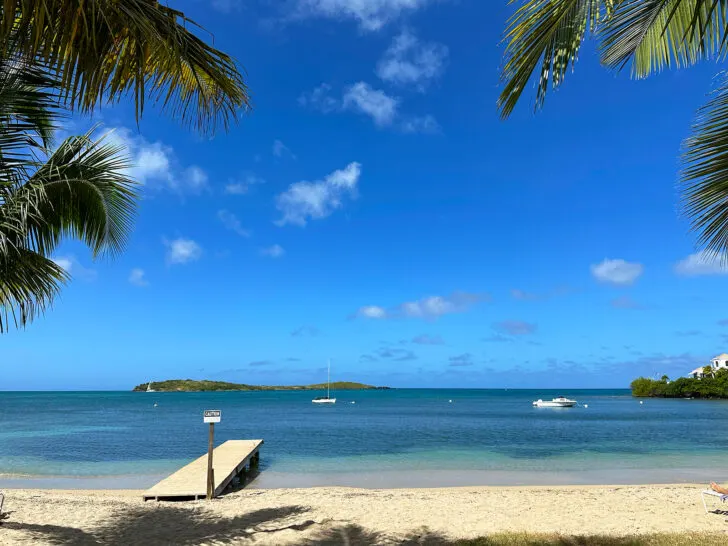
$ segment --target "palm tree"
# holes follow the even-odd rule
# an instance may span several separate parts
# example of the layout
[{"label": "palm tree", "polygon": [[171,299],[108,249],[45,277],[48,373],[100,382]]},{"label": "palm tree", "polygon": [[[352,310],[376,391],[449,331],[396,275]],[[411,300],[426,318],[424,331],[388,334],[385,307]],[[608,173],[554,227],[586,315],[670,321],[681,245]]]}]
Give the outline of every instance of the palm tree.
[{"label": "palm tree", "polygon": [[[505,33],[506,49],[501,77],[505,84],[497,104],[503,118],[508,117],[535,73],[536,77],[536,109],[542,106],[549,87],[557,88],[574,65],[584,40],[592,36],[600,41],[601,61],[608,68],[618,70],[630,65],[633,78],[644,78],[665,68],[688,66],[704,60],[725,55],[728,49],[728,0],[525,0],[510,19]],[[699,111],[690,136],[685,140],[681,178],[683,208],[698,236],[698,243],[714,256],[725,259],[728,251],[728,78],[722,77],[711,97]]]},{"label": "palm tree", "polygon": [[117,101],[128,94],[135,101],[137,120],[142,116],[146,98],[159,103],[172,116],[206,134],[214,133],[219,125],[225,129],[250,107],[250,97],[242,76],[231,57],[207,44],[190,31],[188,27],[200,28],[182,13],[154,0],[3,0],[0,4],[0,53],[11,52],[26,62],[39,62],[58,77],[63,92],[61,97],[67,105],[85,112],[92,111],[104,101]]},{"label": "palm tree", "polygon": [[49,257],[64,236],[73,236],[85,242],[95,256],[114,255],[122,250],[129,232],[136,202],[135,183],[124,174],[129,165],[118,147],[93,139],[92,132],[68,138],[54,149],[52,136],[62,112],[56,108],[63,89],[62,82],[42,66],[0,56],[0,332],[7,331],[11,324],[22,327],[50,305],[67,278],[67,273]]}]

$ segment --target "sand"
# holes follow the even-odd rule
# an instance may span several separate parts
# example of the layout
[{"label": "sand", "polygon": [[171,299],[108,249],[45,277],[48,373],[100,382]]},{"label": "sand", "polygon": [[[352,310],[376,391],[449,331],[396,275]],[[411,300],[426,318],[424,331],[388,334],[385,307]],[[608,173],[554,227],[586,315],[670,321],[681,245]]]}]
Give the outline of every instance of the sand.
[{"label": "sand", "polygon": [[[210,502],[142,502],[141,491],[6,490],[5,510],[11,513],[0,525],[0,544],[145,544],[259,544],[264,545],[351,544],[391,544],[408,537],[412,544],[441,544],[448,539],[471,538],[501,531],[517,531],[570,534],[606,534],[619,536],[660,532],[705,532],[725,534],[728,545],[728,525],[725,514],[704,512],[699,493],[704,485],[673,485],[619,486],[498,487],[372,490],[344,488],[245,490],[230,494]],[[712,499],[711,509],[725,508],[716,499]]]}]

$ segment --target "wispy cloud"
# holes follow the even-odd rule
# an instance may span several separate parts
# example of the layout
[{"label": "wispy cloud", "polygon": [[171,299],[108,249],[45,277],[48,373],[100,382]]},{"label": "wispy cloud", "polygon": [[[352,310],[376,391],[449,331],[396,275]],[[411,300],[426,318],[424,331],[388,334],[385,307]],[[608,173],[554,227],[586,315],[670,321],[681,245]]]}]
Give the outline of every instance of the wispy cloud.
[{"label": "wispy cloud", "polygon": [[449,357],[449,367],[467,367],[474,366],[473,355],[469,353],[465,353],[457,356]]},{"label": "wispy cloud", "polygon": [[252,186],[260,184],[265,184],[266,181],[262,178],[250,172],[241,179],[234,179],[229,181],[229,182],[225,187],[225,193],[231,195],[243,195],[247,194]]},{"label": "wispy cloud", "polygon": [[702,332],[698,330],[684,330],[682,331],[677,331],[676,330],[675,335],[679,337],[691,337],[698,336],[702,334]]},{"label": "wispy cloud", "polygon": [[631,285],[642,275],[644,268],[642,264],[628,262],[622,259],[606,259],[602,262],[591,266],[591,272],[595,279],[600,282],[616,285]]},{"label": "wispy cloud", "polygon": [[498,333],[482,338],[483,341],[493,343],[510,343],[514,342],[514,338]]},{"label": "wispy cloud", "polygon": [[166,258],[166,262],[171,265],[180,264],[184,264],[199,260],[202,255],[202,247],[192,239],[178,238],[171,241],[163,241],[167,249]]},{"label": "wispy cloud", "polygon": [[130,284],[140,287],[145,287],[149,285],[149,283],[146,277],[146,274],[144,270],[140,268],[135,268],[131,270],[128,280]]},{"label": "wispy cloud", "polygon": [[86,281],[92,281],[97,278],[97,274],[96,270],[84,267],[74,255],[67,255],[65,256],[60,256],[52,258],[52,261],[67,272],[72,277]]},{"label": "wispy cloud", "polygon": [[302,326],[289,333],[293,337],[315,337],[320,334],[320,330],[313,326]]},{"label": "wispy cloud", "polygon": [[374,352],[379,357],[385,359],[390,359],[394,361],[401,362],[414,360],[418,359],[414,352],[404,349],[387,347],[383,347]]},{"label": "wispy cloud", "polygon": [[728,257],[723,255],[714,255],[705,251],[701,251],[690,255],[676,264],[675,269],[676,274],[687,277],[694,276],[719,275],[724,275],[728,274]]},{"label": "wispy cloud", "polygon": [[252,233],[248,230],[244,229],[240,221],[236,215],[227,210],[223,209],[218,211],[217,216],[225,228],[243,237],[249,238]]},{"label": "wispy cloud", "polygon": [[359,82],[350,86],[345,90],[342,101],[342,105],[343,109],[362,113],[372,118],[376,126],[382,127],[391,125],[396,116],[399,103],[399,98],[388,96],[383,90],[375,90],[368,84],[364,82]]},{"label": "wispy cloud", "polygon": [[195,165],[183,166],[177,157],[172,147],[159,141],[152,142],[124,127],[109,128],[104,134],[105,141],[115,145],[123,147],[130,158],[131,166],[125,174],[151,189],[162,190],[168,190],[176,193],[199,194],[208,188],[208,177],[203,169]]},{"label": "wispy cloud", "polygon": [[405,302],[389,309],[373,305],[361,307],[354,316],[372,319],[409,318],[435,319],[445,315],[466,312],[475,304],[489,300],[489,295],[483,294],[460,292],[456,292],[447,297],[439,296],[430,296],[415,301]]},{"label": "wispy cloud", "polygon": [[269,360],[261,360],[259,361],[253,361],[248,364],[249,366],[253,367],[257,367],[268,366],[272,364],[273,364],[273,362]]},{"label": "wispy cloud", "polygon": [[495,332],[502,334],[514,336],[529,335],[534,333],[538,330],[536,324],[515,320],[505,320],[493,324],[492,327]]},{"label": "wispy cloud", "polygon": [[517,289],[511,289],[511,295],[514,299],[522,301],[534,301],[538,300],[542,298],[539,294],[529,292]]},{"label": "wispy cloud", "polygon": [[272,146],[272,152],[274,156],[280,158],[287,157],[292,159],[296,159],[296,155],[280,140],[276,139]]},{"label": "wispy cloud", "polygon": [[261,255],[273,258],[279,258],[284,256],[285,252],[284,248],[277,244],[273,244],[275,245],[261,249]]},{"label": "wispy cloud", "polygon": [[444,345],[445,343],[442,337],[438,335],[421,334],[411,339],[412,343],[423,345]]},{"label": "wispy cloud", "polygon": [[335,171],[328,175],[324,179],[312,182],[304,181],[291,184],[287,190],[276,197],[276,207],[283,216],[275,223],[281,225],[292,224],[304,227],[309,220],[325,218],[342,206],[345,199],[355,199],[357,194],[357,187],[361,174],[361,164],[357,162],[352,162],[343,169]]},{"label": "wispy cloud", "polygon": [[375,89],[368,83],[361,81],[345,87],[342,98],[334,97],[331,93],[332,89],[330,85],[324,83],[308,93],[301,94],[298,101],[301,105],[324,113],[341,112],[347,111],[362,114],[368,116],[378,128],[391,128],[409,134],[432,134],[439,133],[441,129],[433,115],[413,116],[402,115],[399,110],[401,101],[398,97],[392,96],[381,90]]},{"label": "wispy cloud", "polygon": [[355,20],[363,31],[377,31],[387,24],[397,19],[406,12],[412,12],[420,9],[433,0],[298,0],[294,17],[319,17],[340,20]]},{"label": "wispy cloud", "polygon": [[442,73],[448,54],[448,48],[442,44],[421,42],[415,34],[405,29],[394,39],[377,66],[377,75],[384,81],[399,85],[411,85],[423,92],[428,84]]}]

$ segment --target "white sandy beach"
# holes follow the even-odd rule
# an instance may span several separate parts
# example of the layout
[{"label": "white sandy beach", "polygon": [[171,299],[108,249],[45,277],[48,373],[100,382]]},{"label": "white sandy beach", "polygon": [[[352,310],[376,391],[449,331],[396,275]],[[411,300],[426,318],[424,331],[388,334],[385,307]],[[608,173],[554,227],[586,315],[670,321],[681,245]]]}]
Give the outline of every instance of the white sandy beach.
[{"label": "white sandy beach", "polygon": [[[230,494],[211,502],[203,501],[176,503],[142,502],[141,491],[6,490],[6,510],[11,514],[0,526],[0,544],[272,544],[389,544],[405,538],[419,537],[412,544],[442,544],[444,540],[477,537],[496,532],[515,531],[587,535],[604,534],[619,536],[663,532],[704,532],[728,535],[726,515],[704,513],[699,494],[704,485],[673,485],[619,486],[500,487],[372,490],[345,488],[246,490]],[[727,508],[714,501],[712,508]]]}]

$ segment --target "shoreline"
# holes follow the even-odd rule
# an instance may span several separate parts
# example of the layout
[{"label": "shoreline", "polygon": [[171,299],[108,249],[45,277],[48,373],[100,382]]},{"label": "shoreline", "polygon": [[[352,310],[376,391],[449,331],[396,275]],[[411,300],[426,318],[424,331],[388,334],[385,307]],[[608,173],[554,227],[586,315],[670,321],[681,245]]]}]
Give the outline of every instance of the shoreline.
[{"label": "shoreline", "polygon": [[[339,487],[300,489],[247,489],[226,495],[212,501],[172,502],[141,501],[141,491],[83,491],[23,489],[6,490],[5,508],[11,514],[0,526],[3,544],[28,544],[41,543],[168,544],[174,542],[189,544],[216,543],[267,545],[312,544],[387,544],[417,536],[413,544],[440,544],[502,532],[624,536],[658,533],[705,534],[724,541],[727,530],[725,512],[705,514],[700,498],[701,484],[672,484],[668,485],[535,486],[529,487],[508,486],[404,489],[366,489]],[[711,509],[726,509],[717,501],[710,504]]]},{"label": "shoreline", "polygon": [[[247,484],[246,490],[275,490],[338,487],[363,489],[367,490],[436,489],[479,487],[643,486],[707,483],[711,481],[728,482],[728,466],[707,470],[703,468],[633,468],[567,471],[489,470],[400,470],[314,473],[279,472],[265,469]],[[170,474],[150,474],[79,476],[0,475],[0,489],[71,490],[87,491],[98,490],[145,490]]]}]

